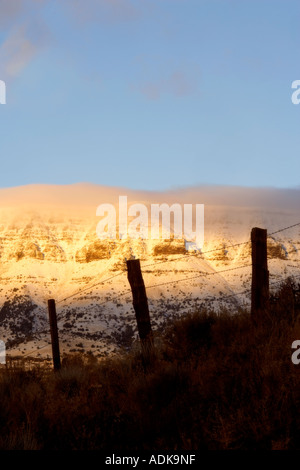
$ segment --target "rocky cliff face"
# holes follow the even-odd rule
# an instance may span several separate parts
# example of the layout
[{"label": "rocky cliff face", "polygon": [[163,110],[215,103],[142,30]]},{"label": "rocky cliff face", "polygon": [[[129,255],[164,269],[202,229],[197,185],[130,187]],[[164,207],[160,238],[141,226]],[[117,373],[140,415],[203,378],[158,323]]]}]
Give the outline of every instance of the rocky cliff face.
[{"label": "rocky cliff face", "polygon": [[[226,303],[235,306],[243,304],[249,305],[249,294],[235,297],[231,295],[251,287],[251,246],[249,242],[251,227],[258,226],[269,229],[268,252],[271,284],[289,275],[297,275],[300,264],[300,225],[272,235],[274,231],[300,222],[300,212],[287,201],[286,207],[251,207],[251,198],[240,207],[232,201],[226,205],[212,201],[206,205],[204,189],[199,202],[205,203],[205,234],[202,254],[187,251],[187,242],[183,239],[159,239],[155,240],[113,239],[99,240],[96,233],[97,221],[96,208],[99,203],[105,201],[105,189],[93,187],[88,201],[82,204],[87,192],[87,187],[30,187],[0,192],[0,338],[6,342],[11,354],[25,355],[32,350],[35,356],[50,356],[47,309],[47,298],[56,298],[62,352],[77,350],[102,355],[116,351],[119,346],[129,346],[137,336],[132,300],[126,273],[126,259],[133,257],[140,259],[149,302],[152,323],[154,328],[158,328],[171,317],[193,309],[203,303],[210,307]],[[184,204],[184,195],[178,195]],[[145,194],[140,198],[145,202]]]}]

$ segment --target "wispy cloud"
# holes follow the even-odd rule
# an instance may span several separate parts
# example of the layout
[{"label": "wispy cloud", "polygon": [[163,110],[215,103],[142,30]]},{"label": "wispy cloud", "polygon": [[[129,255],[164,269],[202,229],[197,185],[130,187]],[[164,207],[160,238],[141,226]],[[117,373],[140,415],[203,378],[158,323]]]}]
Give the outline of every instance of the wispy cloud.
[{"label": "wispy cloud", "polygon": [[197,87],[195,81],[190,78],[183,70],[175,70],[174,72],[170,73],[170,75],[164,78],[159,79],[155,81],[147,81],[141,84],[138,90],[149,99],[152,100],[156,100],[160,98],[163,94],[170,94],[176,97],[180,97],[189,95],[195,92]]},{"label": "wispy cloud", "polygon": [[4,27],[8,25],[13,21],[20,15],[22,11],[24,6],[24,2],[21,0],[0,0],[0,27]]},{"label": "wispy cloud", "polygon": [[5,28],[10,27],[15,24],[16,20],[20,19],[28,14],[32,14],[33,10],[37,11],[37,9],[50,1],[51,0],[0,0],[0,26]]},{"label": "wispy cloud", "polygon": [[76,20],[81,23],[92,22],[104,22],[109,21],[111,22],[128,21],[134,20],[140,16],[140,10],[133,1],[129,0],[88,0],[86,3],[81,0],[66,0],[63,4]]},{"label": "wispy cloud", "polygon": [[26,31],[24,27],[19,27],[11,32],[4,42],[0,45],[0,68],[2,77],[7,78],[16,77],[30,61],[34,56],[36,54],[37,48],[26,36]]},{"label": "wispy cloud", "polygon": [[198,92],[201,75],[200,67],[197,63],[186,61],[180,61],[170,58],[167,59],[163,56],[154,56],[140,55],[135,58],[134,64],[136,68],[135,73],[136,78],[131,87],[134,91],[143,94],[148,100],[158,100],[167,94],[173,97],[185,97],[194,94]]},{"label": "wispy cloud", "polygon": [[39,21],[34,21],[30,23],[22,23],[11,29],[8,33],[4,41],[0,45],[0,77],[7,80],[17,77],[22,71],[45,46],[49,41],[50,34],[45,24]]},{"label": "wispy cloud", "polygon": [[50,0],[0,0],[0,25],[4,31],[3,40],[0,44],[0,77],[7,80],[11,78],[17,77],[43,47],[50,36],[48,29],[40,14],[40,8]]}]

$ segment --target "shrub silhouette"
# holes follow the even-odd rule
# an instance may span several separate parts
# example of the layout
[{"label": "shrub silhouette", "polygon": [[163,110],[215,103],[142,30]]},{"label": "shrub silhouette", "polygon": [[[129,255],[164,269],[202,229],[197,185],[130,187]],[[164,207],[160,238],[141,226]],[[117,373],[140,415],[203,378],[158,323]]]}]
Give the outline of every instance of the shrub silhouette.
[{"label": "shrub silhouette", "polygon": [[30,371],[0,368],[0,449],[89,450],[139,451],[215,450],[240,449],[245,450],[300,449],[300,370],[291,361],[291,343],[300,338],[299,287],[287,280],[271,299],[271,323],[252,326],[250,314],[244,311],[224,310],[218,313],[202,309],[169,324],[156,340],[157,359],[148,370],[144,370],[139,351],[126,352],[120,357],[98,361],[82,354],[71,355],[62,360],[62,370],[55,373],[41,368]]}]

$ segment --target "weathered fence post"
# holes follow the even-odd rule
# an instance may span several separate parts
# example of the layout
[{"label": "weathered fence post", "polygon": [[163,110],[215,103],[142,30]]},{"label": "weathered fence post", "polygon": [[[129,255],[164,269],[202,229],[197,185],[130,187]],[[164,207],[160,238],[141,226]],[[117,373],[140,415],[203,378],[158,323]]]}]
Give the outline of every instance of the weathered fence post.
[{"label": "weathered fence post", "polygon": [[253,320],[256,324],[270,316],[269,309],[269,274],[267,260],[267,230],[255,227],[251,232],[252,254],[252,279],[251,302],[251,315]]},{"label": "weathered fence post", "polygon": [[60,355],[59,346],[58,332],[57,323],[56,311],[55,300],[53,299],[49,299],[48,302],[48,308],[50,327],[51,338],[52,348],[52,353],[54,370],[56,371],[60,369],[61,367]]},{"label": "weathered fence post", "polygon": [[139,336],[141,341],[142,352],[143,358],[146,364],[150,363],[154,357],[154,352],[153,337],[150,320],[147,296],[141,270],[139,258],[134,260],[127,260],[127,266],[128,280],[131,287],[133,299],[133,305],[135,312],[137,323]]}]

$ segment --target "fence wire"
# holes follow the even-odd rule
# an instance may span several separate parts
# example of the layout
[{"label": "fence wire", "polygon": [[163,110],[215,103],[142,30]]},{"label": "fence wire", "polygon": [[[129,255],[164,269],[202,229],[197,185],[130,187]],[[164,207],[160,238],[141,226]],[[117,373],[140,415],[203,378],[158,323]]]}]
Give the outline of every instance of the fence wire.
[{"label": "fence wire", "polygon": [[[177,261],[194,257],[203,257],[203,255],[228,249],[250,244],[252,240],[250,240],[240,243],[224,245],[223,247],[210,250],[193,253],[188,253],[184,255],[170,259],[162,260],[141,266],[143,269],[165,263],[171,263]],[[203,277],[222,274],[227,272],[250,267],[252,264],[246,264],[241,266],[226,269],[218,271],[208,272],[203,271],[194,276],[189,276],[179,279],[146,286],[146,290],[157,287],[198,279]],[[70,299],[87,291],[93,290],[94,288],[104,284],[126,273],[126,271],[121,271],[116,274],[106,278],[92,285],[79,290],[72,294],[57,301],[56,304],[60,304]],[[124,296],[131,293],[131,289],[127,289],[123,293],[119,293],[97,304],[99,306],[101,306],[119,299]],[[223,296],[219,300],[223,300],[251,293],[251,288],[239,292]],[[295,224],[279,229],[268,234],[269,237],[287,230],[300,226],[300,222]],[[47,347],[52,346],[48,342],[46,345],[42,346],[35,350],[22,355],[22,358],[27,357]],[[45,329],[34,333],[37,335],[42,335],[46,333],[50,334],[50,329]],[[283,279],[270,283],[270,287],[274,287],[274,286],[284,282],[284,279]],[[32,338],[32,334],[22,339],[25,341]],[[292,278],[296,279],[300,278],[300,275],[293,275]],[[298,269],[298,266],[288,265],[290,267]],[[101,331],[104,331],[113,328],[109,327]],[[288,254],[295,252],[295,250],[291,250]],[[214,301],[219,299],[212,297]],[[7,349],[8,351],[14,347]]]}]

